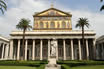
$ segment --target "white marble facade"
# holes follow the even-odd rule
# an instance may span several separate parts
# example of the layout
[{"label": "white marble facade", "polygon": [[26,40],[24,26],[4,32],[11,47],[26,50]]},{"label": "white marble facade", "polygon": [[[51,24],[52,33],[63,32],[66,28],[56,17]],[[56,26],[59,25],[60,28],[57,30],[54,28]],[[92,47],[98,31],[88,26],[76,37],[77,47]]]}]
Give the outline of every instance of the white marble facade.
[{"label": "white marble facade", "polygon": [[[52,46],[51,42],[52,42],[54,38],[56,43],[57,43],[55,50],[55,53],[53,52],[56,57],[57,60],[78,60],[89,59],[87,60],[91,59],[95,59],[96,54],[95,53],[95,32],[90,30],[91,31],[85,31],[85,45],[83,48],[82,44],[82,40],[81,31],[79,30],[75,31],[74,29],[73,31],[65,32],[61,31],[63,32],[40,32],[28,31],[26,32],[25,45],[25,60],[48,60],[51,56],[52,55],[51,50],[51,46]],[[11,33],[10,47],[9,58],[10,59],[16,60],[20,60],[24,58],[23,57],[22,50],[23,52],[22,43],[22,31],[15,31]]]}]

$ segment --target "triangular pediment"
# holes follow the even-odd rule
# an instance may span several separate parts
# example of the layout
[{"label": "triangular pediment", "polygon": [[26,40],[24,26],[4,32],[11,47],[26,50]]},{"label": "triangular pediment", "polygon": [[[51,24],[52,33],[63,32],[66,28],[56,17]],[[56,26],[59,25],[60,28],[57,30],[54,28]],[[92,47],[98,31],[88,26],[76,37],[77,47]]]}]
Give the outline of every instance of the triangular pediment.
[{"label": "triangular pediment", "polygon": [[50,8],[50,9],[44,11],[36,14],[33,16],[73,16],[71,14],[64,12],[54,8]]}]

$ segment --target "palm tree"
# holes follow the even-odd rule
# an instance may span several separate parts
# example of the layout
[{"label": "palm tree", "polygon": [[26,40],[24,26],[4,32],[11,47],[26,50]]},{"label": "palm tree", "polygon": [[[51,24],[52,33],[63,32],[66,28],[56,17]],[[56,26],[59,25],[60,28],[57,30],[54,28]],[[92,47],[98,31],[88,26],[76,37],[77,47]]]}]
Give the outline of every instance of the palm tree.
[{"label": "palm tree", "polygon": [[[104,5],[102,5],[102,8],[101,6],[100,11],[104,10]],[[102,2],[103,2],[103,0],[99,0]]]},{"label": "palm tree", "polygon": [[30,25],[30,20],[23,18],[22,18],[19,23],[19,24],[16,25],[16,28],[19,29],[23,30],[23,40],[22,44],[23,50],[23,59],[24,61],[25,52],[24,54],[25,50],[24,52],[25,44],[24,46],[25,42],[25,34],[26,30],[30,29],[29,30],[33,27]]},{"label": "palm tree", "polygon": [[84,28],[85,26],[89,28],[89,26],[88,19],[86,18],[79,18],[78,23],[76,25],[76,29],[78,27],[82,29],[82,46],[85,52],[85,50],[84,43],[85,45],[84,38]]},{"label": "palm tree", "polygon": [[4,10],[7,10],[7,6],[5,2],[2,0],[0,0],[0,9],[3,14],[4,14]]}]

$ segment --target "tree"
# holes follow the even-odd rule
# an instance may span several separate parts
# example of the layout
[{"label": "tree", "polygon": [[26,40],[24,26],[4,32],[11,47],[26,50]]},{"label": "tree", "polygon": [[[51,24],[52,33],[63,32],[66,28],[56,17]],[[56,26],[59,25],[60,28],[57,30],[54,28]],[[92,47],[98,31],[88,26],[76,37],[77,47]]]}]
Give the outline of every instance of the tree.
[{"label": "tree", "polygon": [[84,43],[85,45],[84,38],[84,28],[85,26],[89,28],[89,26],[88,19],[86,18],[79,18],[78,23],[76,25],[76,29],[78,27],[82,29],[82,46],[85,52],[85,46]]},{"label": "tree", "polygon": [[30,20],[28,19],[22,18],[19,23],[19,24],[16,25],[16,28],[19,29],[23,30],[23,40],[22,44],[23,52],[23,59],[24,61],[25,51],[24,52],[25,45],[25,34],[26,30],[30,30],[32,27],[30,24]]},{"label": "tree", "polygon": [[[100,11],[104,10],[104,5],[102,5],[102,8],[101,6]],[[103,2],[103,0],[100,0],[100,2]]]},{"label": "tree", "polygon": [[7,6],[5,2],[2,0],[0,0],[0,9],[3,14],[4,14],[4,10],[7,10]]}]

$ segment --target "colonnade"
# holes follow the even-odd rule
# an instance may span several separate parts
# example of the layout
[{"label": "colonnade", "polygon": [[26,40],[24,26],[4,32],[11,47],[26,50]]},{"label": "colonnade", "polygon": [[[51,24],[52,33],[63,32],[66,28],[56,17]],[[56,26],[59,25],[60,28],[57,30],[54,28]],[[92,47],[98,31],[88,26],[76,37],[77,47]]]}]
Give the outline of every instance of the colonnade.
[{"label": "colonnade", "polygon": [[9,43],[4,42],[0,42],[0,60],[7,60],[9,55],[8,52],[9,54]]},{"label": "colonnade", "polygon": [[[70,48],[71,52],[65,50],[67,49],[66,43],[66,39],[60,39],[64,42],[61,43],[63,43],[62,47],[64,48],[62,48],[63,50],[62,54],[63,52],[63,59],[61,60],[75,60],[75,52],[74,49],[75,51],[74,47],[75,43],[74,44],[74,39],[69,39],[69,41],[70,46],[71,50]],[[93,50],[92,51],[93,51],[93,55],[90,55],[91,51],[88,51],[92,49],[90,49],[91,44],[90,46],[89,41],[88,39],[85,39],[85,45],[86,49],[85,47],[86,51],[84,54],[86,54],[87,57],[85,58],[89,60],[91,58],[88,56],[92,56],[96,54],[94,54],[95,50],[95,41],[96,40],[92,39],[92,44],[91,42]],[[83,60],[83,59],[82,52],[83,54],[82,48],[82,44],[81,39],[75,39],[77,40],[78,52],[78,56],[79,60]],[[36,39],[33,39],[32,42],[32,50],[31,48],[32,52],[31,51],[32,55],[31,59],[32,58],[31,60],[36,60],[36,55],[35,57],[36,53],[35,54],[36,50],[35,52],[36,48],[35,50],[36,46]],[[20,50],[21,46],[20,48],[21,44],[21,40],[19,38],[18,40],[16,56],[16,60],[20,60],[20,56],[21,52],[20,54],[21,51]],[[43,39],[39,39],[40,41],[40,45],[39,43],[40,47],[39,46],[40,50],[38,51],[40,51],[39,53],[40,57],[39,55],[39,60],[43,60],[43,55],[46,55],[46,54],[41,53],[43,52]],[[11,40],[10,43],[10,49],[9,58],[12,59],[13,59],[13,45],[14,47],[13,43],[14,44],[13,42],[15,41]],[[52,39],[47,39],[48,43],[47,41],[47,45],[48,49],[47,48],[48,51],[47,52],[47,56],[48,54],[47,59],[51,58],[50,57],[50,49],[51,43],[50,43]],[[27,59],[27,54],[28,56],[27,49],[29,45],[28,44],[29,40],[27,38],[25,41],[25,50],[24,48],[25,52],[25,56],[24,57],[26,61]],[[58,45],[59,47],[58,42],[59,39],[55,39],[57,40],[57,46],[56,55],[56,59],[59,60],[59,54],[58,51],[59,53],[58,49]],[[71,53],[71,54],[70,58],[72,59],[67,59],[67,58],[66,54],[70,53]]]},{"label": "colonnade", "polygon": [[100,42],[102,43],[97,43],[96,46],[96,56],[98,60],[104,60],[104,42]]}]

